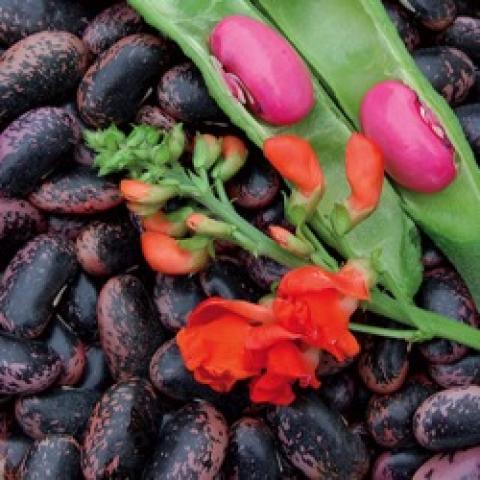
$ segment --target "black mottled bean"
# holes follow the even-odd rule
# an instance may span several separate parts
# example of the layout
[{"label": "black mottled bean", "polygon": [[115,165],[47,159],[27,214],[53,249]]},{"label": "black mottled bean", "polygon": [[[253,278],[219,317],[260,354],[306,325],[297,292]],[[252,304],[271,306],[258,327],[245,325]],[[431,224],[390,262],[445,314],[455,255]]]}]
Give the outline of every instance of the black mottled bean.
[{"label": "black mottled bean", "polygon": [[81,338],[88,342],[95,340],[98,336],[97,318],[96,305],[97,307],[98,290],[96,285],[92,278],[80,271],[74,280],[63,295],[57,311],[61,317],[78,335]]},{"label": "black mottled bean", "polygon": [[269,420],[287,458],[309,478],[320,480],[358,480],[364,478],[369,467],[369,461],[366,448],[360,436],[350,432],[340,414],[330,409],[312,393],[300,396],[292,405],[285,407],[277,407],[269,412]]},{"label": "black mottled bean", "polygon": [[8,126],[0,136],[0,194],[7,196],[25,195],[33,190],[42,180],[46,176],[65,162],[79,136],[78,126],[75,121],[63,108],[44,107],[26,113]]},{"label": "black mottled bean", "polygon": [[36,237],[20,249],[9,264],[0,283],[0,324],[3,329],[16,335],[31,338],[40,335],[47,325],[53,315],[55,299],[63,287],[74,277],[78,267],[73,247],[69,242],[59,237],[44,234]]},{"label": "black mottled bean", "polygon": [[85,346],[74,332],[58,317],[55,321],[51,322],[44,333],[41,338],[44,343],[58,354],[63,364],[63,370],[57,382],[60,385],[76,385],[80,380],[84,371],[86,361],[85,350]]},{"label": "black mottled bean", "polygon": [[230,430],[230,436],[225,465],[223,469],[229,479],[236,480],[279,480],[282,478],[281,469],[279,458],[272,433],[262,420],[254,418],[244,417],[235,423]]},{"label": "black mottled bean", "polygon": [[41,213],[27,201],[16,199],[0,198],[0,250],[1,254],[0,263],[0,268],[5,267],[17,250],[22,247],[24,243],[32,238],[36,235],[45,231],[47,227],[45,219]]},{"label": "black mottled bean", "polygon": [[322,351],[320,355],[319,363],[316,372],[317,376],[321,377],[325,376],[334,375],[340,372],[352,364],[353,360],[352,358],[348,358],[341,362],[336,359],[333,355],[329,354],[328,352]]},{"label": "black mottled bean", "polygon": [[319,394],[322,399],[330,408],[334,409],[343,414],[348,411],[354,400],[356,391],[354,378],[349,372],[340,372],[339,374],[326,377],[322,380]]},{"label": "black mottled bean", "polygon": [[105,51],[122,38],[132,34],[139,33],[145,29],[145,25],[139,14],[124,2],[119,2],[106,9],[97,15],[89,24],[85,30],[82,39],[84,43],[93,54],[97,55]]},{"label": "black mottled bean", "polygon": [[469,355],[456,362],[449,364],[431,364],[429,367],[429,373],[433,380],[439,385],[444,388],[458,387],[474,385],[480,385],[480,355]]},{"label": "black mottled bean", "polygon": [[2,334],[0,337],[0,394],[31,394],[40,392],[46,389],[54,383],[62,371],[62,364],[58,355],[44,344],[39,342],[23,340],[9,335]]},{"label": "black mottled bean", "polygon": [[198,479],[213,480],[219,471],[225,457],[228,440],[228,427],[223,415],[211,405],[204,401],[198,401],[189,404],[177,411],[166,423],[161,430],[159,439],[151,458],[146,467],[143,478],[145,480],[157,480]]},{"label": "black mottled bean", "polygon": [[400,389],[404,382],[408,372],[409,366],[409,347],[406,341],[377,337],[368,339],[360,356],[358,364],[358,371],[361,378],[367,387],[374,392],[381,394],[392,393]]},{"label": "black mottled bean", "polygon": [[157,91],[159,104],[163,111],[175,119],[179,121],[190,123],[198,123],[210,121],[218,121],[224,118],[223,114],[209,94],[199,70],[190,61],[173,67],[164,74],[161,79]]},{"label": "black mottled bean", "polygon": [[164,331],[157,317],[154,305],[145,287],[139,279],[131,275],[122,275],[110,279],[104,286],[100,292],[97,306],[100,341],[106,356],[111,373],[115,380],[124,380],[129,377],[146,377],[148,373],[150,360],[152,356],[165,339]]},{"label": "black mottled bean", "polygon": [[81,480],[82,477],[80,465],[80,446],[72,437],[60,435],[50,435],[43,439],[35,442],[24,458],[20,470],[20,478],[23,480],[45,480],[45,478],[72,480]]},{"label": "black mottled bean", "polygon": [[[19,431],[17,431],[5,439],[0,438],[0,464],[4,466],[0,466],[0,470],[5,476],[5,480],[18,480],[19,471],[18,471],[25,456],[29,450],[33,443],[32,439]],[[1,468],[3,468],[3,473],[1,469]]]},{"label": "black mottled bean", "polygon": [[262,296],[262,292],[252,281],[244,267],[238,262],[226,257],[219,257],[216,262],[211,263],[207,268],[199,274],[200,283],[205,293],[208,297],[217,296],[228,299],[235,299],[246,300],[255,302]]},{"label": "black mottled bean", "polygon": [[429,270],[447,265],[447,260],[437,247],[427,238],[422,238],[422,263],[425,269],[425,270]]},{"label": "black mottled bean", "polygon": [[[424,281],[418,295],[418,303],[421,307],[449,317],[457,321],[465,323],[475,327],[479,327],[479,318],[472,298],[462,280],[452,268],[438,268],[425,273]],[[420,349],[423,356],[431,363],[450,363],[458,360],[467,354],[468,349],[462,345],[442,339],[422,343]]]},{"label": "black mottled bean", "polygon": [[38,440],[52,434],[66,434],[80,439],[93,409],[100,396],[100,392],[92,390],[81,390],[68,387],[60,387],[38,395],[18,397],[15,404],[15,417],[22,430],[33,439]]},{"label": "black mottled bean", "polygon": [[104,178],[98,176],[96,171],[87,166],[77,165],[65,171],[58,172],[49,178],[30,194],[29,201],[39,209],[47,212],[59,214],[93,214],[109,210],[121,204],[123,199],[116,185]]},{"label": "black mottled bean", "polygon": [[171,276],[159,274],[156,277],[153,296],[154,300],[159,316],[160,321],[164,327],[171,331],[175,332],[186,325],[188,316],[193,309],[202,301],[206,298],[196,276]]},{"label": "black mottled bean", "polygon": [[407,450],[399,450],[391,452],[384,452],[377,458],[372,468],[371,480],[411,480],[413,475],[424,462],[428,459],[429,453],[419,449],[409,449]]},{"label": "black mottled bean", "polygon": [[95,221],[86,227],[77,237],[76,244],[77,258],[84,270],[91,275],[97,277],[102,277],[114,275],[123,272],[137,263],[140,259],[139,241],[136,233],[132,225],[128,222],[113,222],[107,223],[99,221]]},{"label": "black mottled bean", "polygon": [[81,34],[87,23],[87,9],[81,1],[63,0],[0,0],[0,42],[10,45],[34,33],[49,30],[66,31],[77,35]]},{"label": "black mottled bean", "polygon": [[389,395],[376,395],[370,400],[366,414],[368,428],[372,436],[378,445],[385,448],[402,448],[414,445],[415,441],[412,428],[412,418],[416,410],[424,400],[426,400],[435,390],[433,386],[419,381],[410,381],[399,391]]},{"label": "black mottled bean", "polygon": [[[67,32],[47,32],[43,31],[30,36],[16,43],[5,52],[0,59],[0,125],[8,123],[23,113],[33,108],[58,102],[67,97],[70,92],[76,87],[87,67],[88,61],[87,50],[79,38]],[[22,95],[17,94],[21,91]]]},{"label": "black mottled bean", "polygon": [[245,253],[245,255],[242,255],[242,260],[250,277],[257,286],[263,290],[267,291],[271,289],[272,285],[280,280],[290,269],[269,258],[264,256],[256,256],[252,254]]},{"label": "black mottled bean", "polygon": [[172,53],[171,44],[165,40],[148,34],[136,34],[123,38],[102,54],[86,73],[79,87],[77,95],[77,105],[83,119],[90,125],[94,127],[105,127],[111,123],[122,124],[132,120],[148,91],[171,61]]},{"label": "black mottled bean", "polygon": [[157,106],[151,105],[145,105],[140,108],[136,115],[135,122],[139,124],[146,124],[154,126],[163,130],[170,130],[177,123],[176,120]]},{"label": "black mottled bean", "polygon": [[416,411],[413,421],[413,427],[416,439],[425,448],[435,451],[440,451],[471,447],[480,444],[480,386],[470,386],[468,387],[460,387],[444,390],[433,395],[424,401]]},{"label": "black mottled bean", "polygon": [[88,422],[84,441],[81,461],[83,474],[86,480],[97,480],[103,478],[125,478],[139,479],[152,448],[152,443],[156,433],[156,418],[159,413],[156,396],[151,385],[145,380],[132,378],[127,381],[117,383],[108,389],[97,404]]},{"label": "black mottled bean", "polygon": [[94,345],[89,345],[86,354],[86,364],[83,377],[80,383],[76,385],[76,389],[96,390],[102,392],[113,383],[109,371],[105,355],[100,346]]},{"label": "black mottled bean", "polygon": [[446,45],[458,48],[464,52],[473,60],[477,63],[480,61],[480,19],[462,16],[456,18],[452,25],[445,31],[441,42]]},{"label": "black mottled bean", "polygon": [[412,54],[417,65],[433,86],[447,101],[450,105],[455,106],[463,102],[467,97],[475,81],[475,68],[473,63],[469,57],[462,51],[452,47],[445,47],[430,47],[417,50]]},{"label": "black mottled bean", "polygon": [[419,45],[421,41],[420,32],[416,24],[409,16],[406,11],[401,8],[396,2],[389,0],[382,2],[390,18],[407,48],[410,52],[416,49]]},{"label": "black mottled bean", "polygon": [[399,0],[402,5],[414,14],[415,17],[426,27],[432,30],[443,30],[454,21],[457,12],[455,0]]},{"label": "black mottled bean", "polygon": [[[456,108],[455,112],[466,136],[477,158],[477,163],[480,159],[480,103],[474,103],[472,104],[466,105]],[[480,100],[480,97],[476,100]]]},{"label": "black mottled bean", "polygon": [[77,237],[86,226],[93,220],[88,216],[60,215],[51,215],[48,216],[48,233],[65,238],[72,241],[76,241]]}]

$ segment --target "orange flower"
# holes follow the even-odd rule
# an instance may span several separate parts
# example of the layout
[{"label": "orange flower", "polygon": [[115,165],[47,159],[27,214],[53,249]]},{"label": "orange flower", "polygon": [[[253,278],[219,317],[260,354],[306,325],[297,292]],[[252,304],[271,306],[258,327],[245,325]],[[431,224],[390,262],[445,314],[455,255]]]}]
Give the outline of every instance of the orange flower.
[{"label": "orange flower", "polygon": [[164,203],[178,193],[176,188],[154,185],[139,180],[127,179],[123,179],[120,183],[120,190],[124,198],[129,202],[144,204],[151,204],[156,205]]},{"label": "orange flower", "polygon": [[275,300],[273,306],[275,315],[281,325],[288,330],[302,335],[302,340],[308,345],[328,351],[340,361],[355,355],[359,352],[359,346],[355,338],[348,329],[350,317],[357,307],[359,300],[365,300],[369,298],[369,278],[359,264],[348,263],[337,273],[333,273],[316,266],[306,266],[287,273],[281,281],[278,290],[278,296]]},{"label": "orange flower", "polygon": [[264,155],[273,166],[284,178],[293,183],[298,190],[307,198],[319,190],[323,190],[324,186],[324,177],[316,154],[309,142],[300,137],[285,134],[269,138],[264,142],[263,149]]}]

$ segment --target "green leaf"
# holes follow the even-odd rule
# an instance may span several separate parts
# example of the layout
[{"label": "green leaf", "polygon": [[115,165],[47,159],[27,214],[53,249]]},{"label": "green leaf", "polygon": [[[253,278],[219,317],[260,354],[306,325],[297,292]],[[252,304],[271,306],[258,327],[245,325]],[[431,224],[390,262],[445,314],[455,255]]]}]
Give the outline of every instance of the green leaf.
[{"label": "green leaf", "polygon": [[437,94],[418,68],[402,42],[379,0],[257,0],[267,13],[305,57],[323,83],[332,93],[353,124],[359,126],[358,114],[362,98],[368,89],[374,84],[387,79],[399,79],[416,91],[421,99],[437,116],[456,150],[459,169],[457,178],[446,190],[434,195],[426,195],[399,189],[405,209],[446,254],[466,281],[475,300],[480,306],[480,277],[478,270],[480,259],[480,173],[471,150],[455,115],[443,98]]},{"label": "green leaf", "polygon": [[363,223],[340,239],[332,229],[329,218],[335,204],[342,202],[349,192],[344,170],[344,149],[351,132],[350,125],[321,86],[315,80],[316,106],[304,121],[291,127],[281,128],[270,126],[253,117],[241,104],[234,100],[226,86],[221,75],[212,62],[207,42],[208,36],[217,22],[227,15],[242,14],[261,19],[259,12],[246,0],[129,0],[130,4],[152,25],[177,42],[184,52],[199,67],[211,95],[233,123],[243,130],[253,142],[259,146],[269,137],[284,132],[300,135],[310,141],[316,150],[325,172],[328,187],[314,222],[316,229],[325,241],[346,257],[368,257],[375,251],[381,251],[381,263],[391,276],[386,282],[394,282],[407,296],[413,296],[421,282],[421,265],[417,231],[412,223],[403,212],[397,195],[389,185],[385,186],[379,208]]}]

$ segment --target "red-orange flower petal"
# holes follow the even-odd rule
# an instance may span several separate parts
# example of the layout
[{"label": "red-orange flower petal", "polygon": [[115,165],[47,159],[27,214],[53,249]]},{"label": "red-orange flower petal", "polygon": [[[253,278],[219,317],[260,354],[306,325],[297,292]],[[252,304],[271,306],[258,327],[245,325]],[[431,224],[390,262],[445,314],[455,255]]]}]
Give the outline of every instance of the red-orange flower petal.
[{"label": "red-orange flower petal", "polygon": [[285,134],[269,138],[264,142],[263,149],[264,155],[276,170],[286,179],[290,181],[307,197],[315,191],[324,187],[324,176],[315,152],[309,142],[300,137]]},{"label": "red-orange flower petal", "polygon": [[284,406],[290,405],[295,399],[295,395],[293,391],[291,382],[286,377],[268,373],[254,379],[250,383],[250,399],[255,403],[270,403],[275,405]]},{"label": "red-orange flower petal", "polygon": [[176,340],[187,369],[194,372],[194,377],[199,383],[207,384],[213,389],[220,392],[227,392],[232,388],[236,381],[248,378],[258,373],[258,370],[251,368],[245,346],[246,339],[252,327],[242,319],[225,311],[224,314],[216,317],[211,321],[200,325],[183,328],[177,335]]},{"label": "red-orange flower petal", "polygon": [[266,325],[257,327],[251,330],[246,340],[246,348],[250,350],[261,350],[269,348],[279,342],[287,340],[295,340],[301,338],[301,334],[292,332],[276,323]]}]

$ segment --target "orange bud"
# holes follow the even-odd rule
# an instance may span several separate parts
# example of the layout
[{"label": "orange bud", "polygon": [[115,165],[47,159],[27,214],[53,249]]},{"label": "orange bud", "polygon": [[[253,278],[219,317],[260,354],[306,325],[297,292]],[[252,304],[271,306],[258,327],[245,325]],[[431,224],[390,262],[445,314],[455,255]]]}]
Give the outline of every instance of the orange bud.
[{"label": "orange bud", "polygon": [[202,235],[204,235],[215,238],[223,238],[229,239],[234,231],[234,227],[224,222],[215,220],[201,213],[193,213],[186,219],[187,227],[193,232]]},{"label": "orange bud", "polygon": [[313,253],[313,249],[310,244],[300,239],[293,234],[285,228],[279,226],[271,225],[269,228],[269,233],[272,239],[279,245],[283,248],[298,256],[307,257]]},{"label": "orange bud", "polygon": [[129,179],[123,179],[120,184],[120,190],[125,199],[130,202],[144,204],[160,204],[166,201],[176,195],[177,191],[174,187],[167,187],[150,184],[139,180]]},{"label": "orange bud", "polygon": [[242,168],[246,161],[248,156],[248,151],[246,146],[242,140],[234,136],[225,136],[222,140],[222,159],[216,167],[214,175],[221,179],[222,181],[226,181],[230,179]]},{"label": "orange bud", "polygon": [[243,141],[235,136],[229,135],[224,137],[223,136],[222,147],[222,155],[226,158],[230,157],[234,155],[238,155],[244,157],[248,156],[248,151]]},{"label": "orange bud", "polygon": [[309,142],[300,137],[293,135],[279,135],[265,140],[263,147],[263,151],[265,156],[275,169],[287,180],[293,183],[298,190],[306,197],[310,197],[314,192],[323,191],[324,185],[324,176],[315,152]]},{"label": "orange bud", "polygon": [[198,272],[205,267],[208,262],[209,256],[207,247],[203,247],[196,250],[189,250],[182,248],[176,240],[162,233],[150,232],[146,232],[141,235],[141,242],[143,254],[146,261],[153,270],[162,273],[170,275],[185,275]]}]

